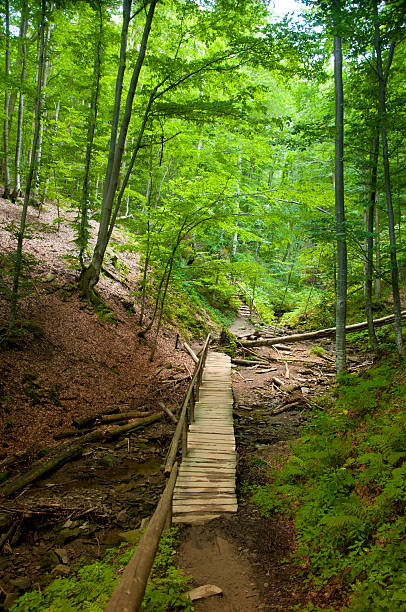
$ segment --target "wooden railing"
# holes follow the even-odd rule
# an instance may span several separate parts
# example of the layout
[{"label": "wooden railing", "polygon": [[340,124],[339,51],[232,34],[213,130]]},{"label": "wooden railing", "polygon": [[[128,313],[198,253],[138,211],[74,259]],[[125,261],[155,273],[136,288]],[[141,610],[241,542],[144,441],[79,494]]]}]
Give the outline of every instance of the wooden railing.
[{"label": "wooden railing", "polygon": [[194,419],[194,409],[197,399],[208,350],[210,335],[208,335],[182,405],[178,423],[167,455],[164,470],[165,474],[169,476],[167,484],[154,513],[134,553],[126,567],[120,580],[111,598],[105,608],[105,612],[138,612],[143,599],[147,582],[155,557],[162,531],[171,526],[172,518],[172,501],[178,470],[178,465],[176,458],[180,441],[182,438],[182,458],[187,452],[187,434],[188,426]]},{"label": "wooden railing", "polygon": [[178,423],[168,452],[164,470],[165,474],[169,474],[175,461],[178,449],[180,439],[182,438],[182,456],[186,455],[187,445],[187,432],[189,424],[194,421],[194,413],[195,403],[198,399],[198,394],[209,345],[210,335],[208,335],[203,348],[183,403],[180,414]]}]

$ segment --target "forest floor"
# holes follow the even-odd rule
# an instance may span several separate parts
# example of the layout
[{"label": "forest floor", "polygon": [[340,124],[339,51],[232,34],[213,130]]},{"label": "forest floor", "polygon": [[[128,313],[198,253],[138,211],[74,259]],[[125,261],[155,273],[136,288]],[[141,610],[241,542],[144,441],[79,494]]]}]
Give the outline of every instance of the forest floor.
[{"label": "forest floor", "polygon": [[[10,349],[0,348],[0,469],[9,471],[12,477],[24,472],[40,456],[54,457],[71,442],[54,438],[73,429],[72,421],[102,412],[138,410],[160,415],[159,401],[176,413],[194,366],[188,354],[175,348],[176,330],[167,325],[161,332],[154,362],[149,362],[150,337],[139,339],[138,305],[134,296],[138,279],[138,257],[132,252],[120,252],[119,258],[126,271],[125,280],[115,266],[113,251],[105,262],[109,277],[103,276],[99,286],[102,297],[110,305],[115,318],[98,319],[93,309],[81,300],[75,288],[76,270],[69,268],[74,237],[73,214],[65,211],[58,230],[56,207],[49,205],[41,210],[29,209],[30,237],[25,243],[26,273],[22,287],[25,294],[20,303],[23,334]],[[325,392],[335,372],[332,342],[323,340],[324,356],[314,355],[311,343],[300,343],[283,348],[257,348],[257,353],[270,364],[266,367],[238,367],[233,370],[234,411],[238,452],[239,513],[201,526],[181,527],[183,542],[178,553],[179,563],[193,575],[195,585],[214,583],[222,588],[224,594],[195,604],[195,610],[288,610],[313,597],[301,587],[295,567],[285,560],[295,548],[294,524],[259,517],[248,500],[250,487],[264,480],[257,466],[261,461],[270,465],[286,457],[302,423],[309,417],[310,399]],[[0,527],[11,534],[0,546],[0,569],[2,573],[0,604],[7,609],[21,592],[46,584],[51,576],[67,576],[79,559],[92,561],[103,556],[106,548],[133,541],[144,518],[150,515],[165,485],[161,467],[174,427],[164,414],[160,421],[116,441],[102,441],[84,444],[82,457],[18,492],[14,498],[0,501]],[[11,257],[15,244],[13,225],[18,224],[22,206],[0,199],[0,328],[7,326],[7,290],[10,286]],[[251,324],[242,316],[235,320],[231,330],[238,336],[252,332]],[[278,414],[271,413],[291,396],[298,398],[298,408]],[[312,601],[322,606],[324,596],[330,607],[335,605],[328,595],[318,594]],[[365,361],[350,355],[354,369],[367,366]],[[274,384],[275,376],[283,385]]]}]

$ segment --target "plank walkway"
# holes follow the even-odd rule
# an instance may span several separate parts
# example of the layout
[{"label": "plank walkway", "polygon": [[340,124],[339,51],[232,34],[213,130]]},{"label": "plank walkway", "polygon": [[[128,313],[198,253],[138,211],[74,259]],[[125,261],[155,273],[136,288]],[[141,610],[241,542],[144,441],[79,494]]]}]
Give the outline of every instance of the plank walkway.
[{"label": "plank walkway", "polygon": [[173,497],[173,523],[187,523],[210,519],[224,512],[237,512],[237,501],[235,493],[236,456],[233,423],[233,400],[231,384],[231,360],[229,356],[212,351],[208,354],[199,391],[199,400],[195,406],[195,421],[189,426],[186,456],[181,463]]}]

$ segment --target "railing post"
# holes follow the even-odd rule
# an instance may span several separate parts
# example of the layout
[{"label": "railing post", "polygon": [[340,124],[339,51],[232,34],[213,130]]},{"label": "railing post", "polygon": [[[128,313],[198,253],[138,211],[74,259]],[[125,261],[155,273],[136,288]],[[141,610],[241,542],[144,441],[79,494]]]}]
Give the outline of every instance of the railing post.
[{"label": "railing post", "polygon": [[187,418],[185,418],[183,423],[182,432],[182,461],[185,456],[186,456],[187,450],[187,436],[188,422]]},{"label": "railing post", "polygon": [[170,507],[169,505],[167,516],[165,521],[164,530],[170,529],[172,525],[172,499],[170,505]]},{"label": "railing post", "polygon": [[194,421],[195,415],[194,417],[195,403],[195,388],[193,387],[191,396],[190,405],[190,415],[189,419],[190,423],[193,423]]}]

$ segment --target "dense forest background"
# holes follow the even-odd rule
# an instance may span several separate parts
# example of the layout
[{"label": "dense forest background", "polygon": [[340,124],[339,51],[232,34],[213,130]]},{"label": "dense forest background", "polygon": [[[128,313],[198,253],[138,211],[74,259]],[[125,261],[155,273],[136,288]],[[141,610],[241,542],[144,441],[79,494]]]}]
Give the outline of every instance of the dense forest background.
[{"label": "dense forest background", "polygon": [[[40,207],[49,198],[60,206],[57,226],[62,222],[64,207],[77,211],[71,265],[81,270],[81,289],[97,301],[95,289],[105,255],[119,263],[120,248],[141,252],[143,265],[141,300],[156,298],[154,323],[159,327],[168,292],[183,291],[222,318],[238,286],[266,322],[281,314],[285,323],[334,324],[334,306],[341,264],[337,267],[337,250],[346,242],[349,321],[366,299],[367,312],[378,311],[404,267],[402,210],[405,190],[404,101],[404,8],[400,2],[308,2],[302,17],[279,19],[264,2],[182,2],[134,4],[110,1],[21,3],[5,1],[2,15],[3,177],[5,198],[25,194],[21,227],[9,228],[19,239],[9,331],[14,327],[26,206]],[[343,45],[343,128],[345,217],[338,221],[334,211],[336,179],[334,141],[341,122],[334,113],[333,40]],[[101,221],[95,250],[89,247],[89,219]],[[125,245],[110,241],[113,226],[125,228]],[[2,253],[3,263],[12,268],[15,255]],[[371,328],[371,344],[378,348]],[[343,291],[342,277],[338,284],[340,295]]]}]

